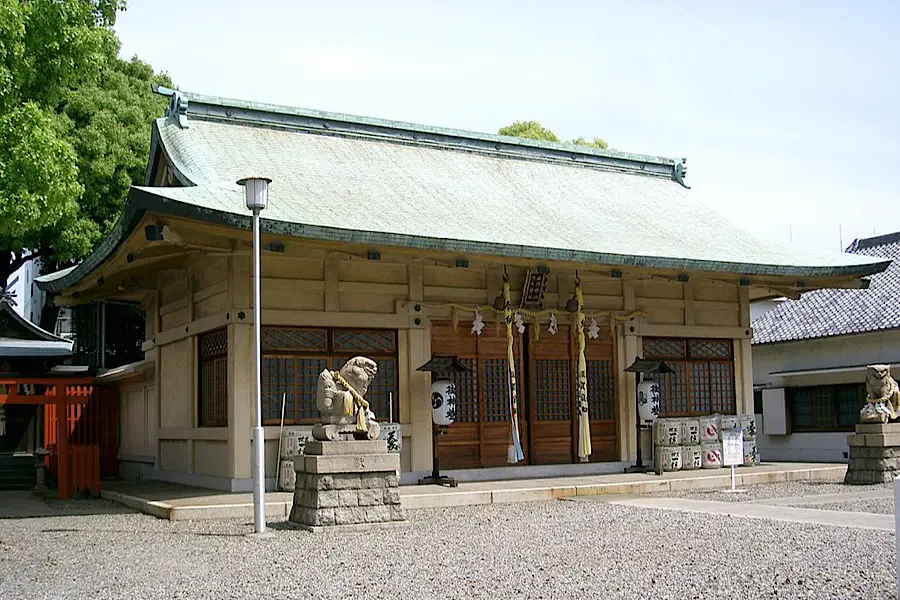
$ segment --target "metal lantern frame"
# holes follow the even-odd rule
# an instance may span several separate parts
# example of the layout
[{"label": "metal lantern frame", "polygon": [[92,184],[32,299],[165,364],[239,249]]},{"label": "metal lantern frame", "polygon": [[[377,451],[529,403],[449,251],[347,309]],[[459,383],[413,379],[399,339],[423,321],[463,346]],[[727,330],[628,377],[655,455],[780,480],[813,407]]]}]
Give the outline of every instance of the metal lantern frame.
[{"label": "metal lantern frame", "polygon": [[636,441],[636,464],[625,469],[625,473],[643,473],[652,472],[651,468],[644,465],[642,458],[642,448],[641,437],[642,425],[640,417],[639,402],[639,387],[642,380],[643,376],[653,374],[669,374],[674,373],[673,369],[663,361],[657,360],[646,359],[639,357],[624,371],[635,373],[635,399]]},{"label": "metal lantern frame", "polygon": [[[417,371],[429,372],[441,379],[448,379],[452,381],[452,373],[466,373],[472,370],[455,356],[434,356],[428,362],[417,368]],[[446,476],[440,474],[439,459],[437,449],[437,440],[439,435],[446,435],[449,425],[439,425],[432,423],[432,441],[433,467],[431,475],[419,479],[418,484],[423,485],[446,485],[452,487],[457,487],[458,483],[454,478]]]}]

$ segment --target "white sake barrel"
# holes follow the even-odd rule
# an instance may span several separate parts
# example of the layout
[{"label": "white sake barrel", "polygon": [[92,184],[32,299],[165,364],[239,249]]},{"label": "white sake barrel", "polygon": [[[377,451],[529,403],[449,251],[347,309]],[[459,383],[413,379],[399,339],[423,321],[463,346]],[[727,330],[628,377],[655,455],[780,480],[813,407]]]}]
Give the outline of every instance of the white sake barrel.
[{"label": "white sake barrel", "polygon": [[699,445],[701,443],[699,419],[686,419],[682,421],[681,444],[687,446]]},{"label": "white sake barrel", "polygon": [[441,426],[446,426],[455,422],[457,409],[456,388],[454,383],[448,380],[443,379],[434,382],[431,387],[431,400],[433,412],[432,413],[434,424]]},{"label": "white sake barrel", "polygon": [[740,416],[740,425],[743,432],[743,438],[745,441],[750,440],[755,440],[757,431],[756,428],[756,423],[755,414],[746,414]]},{"label": "white sake barrel", "polygon": [[740,418],[736,415],[719,415],[719,441],[722,441],[723,430],[730,429],[735,429],[739,428],[740,424]]},{"label": "white sake barrel", "polygon": [[656,446],[681,446],[681,421],[678,419],[670,419],[657,419],[654,423],[654,442]]},{"label": "white sake barrel", "polygon": [[687,445],[681,447],[682,455],[682,469],[687,470],[694,470],[702,468],[702,449],[700,445]]},{"label": "white sake barrel", "polygon": [[296,482],[296,478],[295,465],[293,460],[282,460],[280,465],[279,484],[280,489],[284,491],[294,491]]},{"label": "white sake barrel", "polygon": [[301,455],[306,442],[312,438],[312,427],[292,427],[284,429],[282,433],[281,452],[281,457],[286,459],[295,457]]},{"label": "white sake barrel", "polygon": [[719,441],[719,434],[718,415],[699,417],[700,435],[700,443],[710,443]]},{"label": "white sake barrel", "polygon": [[722,466],[722,444],[717,442],[715,443],[707,443],[701,445],[702,461],[702,468],[706,469],[721,468]]},{"label": "white sake barrel", "polygon": [[744,458],[743,466],[753,466],[759,463],[758,449],[756,441],[748,440],[743,442]]},{"label": "white sake barrel", "polygon": [[656,446],[655,464],[663,471],[668,472],[681,470],[682,466],[682,451],[680,446]]}]

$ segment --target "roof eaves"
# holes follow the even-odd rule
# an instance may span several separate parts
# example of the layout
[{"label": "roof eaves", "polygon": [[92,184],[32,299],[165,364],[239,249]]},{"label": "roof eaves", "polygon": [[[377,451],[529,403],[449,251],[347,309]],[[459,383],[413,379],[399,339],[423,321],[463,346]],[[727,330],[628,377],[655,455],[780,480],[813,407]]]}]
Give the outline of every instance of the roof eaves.
[{"label": "roof eaves", "polygon": [[837,332],[827,332],[820,334],[804,336],[781,337],[774,339],[768,339],[764,341],[751,340],[752,346],[763,346],[820,340],[841,337],[848,337],[878,333],[885,333],[895,331],[900,331],[900,327],[885,326],[887,327],[875,327]]},{"label": "roof eaves", "polygon": [[43,329],[15,311],[10,303],[7,299],[0,299],[0,309],[7,313],[13,319],[41,340],[37,341],[31,340],[22,340],[22,342],[33,343],[62,344],[68,345],[71,349],[72,342]]},{"label": "roof eaves", "polygon": [[[135,197],[136,188],[131,188],[121,215],[113,228],[105,239],[96,247],[92,253],[76,266],[35,279],[38,286],[43,291],[57,293],[78,282],[108,259],[135,228],[146,211],[143,196]],[[157,205],[158,201],[151,204]]]}]

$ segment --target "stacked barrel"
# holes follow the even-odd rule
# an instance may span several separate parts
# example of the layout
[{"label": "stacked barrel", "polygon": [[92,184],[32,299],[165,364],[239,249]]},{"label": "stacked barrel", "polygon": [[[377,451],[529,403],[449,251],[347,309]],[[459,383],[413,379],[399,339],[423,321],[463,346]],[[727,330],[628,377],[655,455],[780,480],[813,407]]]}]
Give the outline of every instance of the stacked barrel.
[{"label": "stacked barrel", "polygon": [[756,428],[755,415],[726,415],[714,414],[708,416],[693,418],[657,418],[653,426],[653,441],[655,448],[654,458],[658,471],[671,471],[721,468],[723,464],[722,457],[722,430],[739,428],[743,431],[744,447],[744,467],[758,464],[759,460],[756,444]]}]

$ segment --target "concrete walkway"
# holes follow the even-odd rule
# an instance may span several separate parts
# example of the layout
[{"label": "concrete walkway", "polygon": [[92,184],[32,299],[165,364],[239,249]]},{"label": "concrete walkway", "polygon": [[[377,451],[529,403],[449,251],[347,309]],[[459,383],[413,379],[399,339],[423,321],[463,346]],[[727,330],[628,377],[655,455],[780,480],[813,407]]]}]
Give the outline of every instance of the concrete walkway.
[{"label": "concrete walkway", "polygon": [[[634,495],[655,492],[728,488],[731,484],[730,469],[667,472],[660,476],[653,474],[619,474],[558,478],[461,483],[456,488],[410,485],[399,488],[404,509],[410,510],[482,504],[539,501],[595,495]],[[252,493],[231,493],[154,481],[103,482],[102,497],[151,515],[170,520],[193,520],[223,518],[249,518],[253,515]],[[754,467],[737,469],[737,485],[744,486],[791,481],[841,482],[847,469],[845,464],[787,463],[768,463]],[[271,492],[266,494],[266,514],[271,517],[286,517],[291,511],[293,494],[288,492]]]},{"label": "concrete walkway", "polygon": [[820,494],[813,496],[802,496],[760,499],[748,501],[748,503],[764,504],[775,506],[804,506],[817,505],[864,500],[888,498],[893,498],[894,493],[893,489],[887,488],[882,489],[857,491],[829,494]]},{"label": "concrete walkway", "polygon": [[755,502],[728,502],[673,498],[645,498],[627,498],[608,500],[610,504],[653,509],[732,516],[742,518],[759,519],[830,526],[880,530],[893,532],[895,528],[895,516],[891,515],[823,510],[779,505],[774,511],[774,506]]}]

